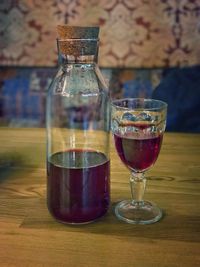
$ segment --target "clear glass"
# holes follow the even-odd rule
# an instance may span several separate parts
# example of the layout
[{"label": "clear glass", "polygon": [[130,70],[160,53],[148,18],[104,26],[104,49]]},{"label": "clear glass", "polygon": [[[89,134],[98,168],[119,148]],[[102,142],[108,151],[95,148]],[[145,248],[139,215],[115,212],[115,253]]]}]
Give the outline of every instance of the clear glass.
[{"label": "clear glass", "polygon": [[116,150],[121,160],[128,168],[131,172],[130,180],[130,184],[132,196],[132,200],[124,200],[118,203],[115,208],[115,213],[118,218],[129,223],[136,224],[148,224],[156,222],[162,218],[162,210],[154,204],[148,201],[144,201],[143,198],[146,186],[145,172],[155,163],[159,154],[162,142],[166,124],[167,104],[159,100],[138,98],[134,99],[129,98],[127,99],[121,99],[113,101],[111,111],[111,124]]},{"label": "clear glass", "polygon": [[60,65],[57,73],[50,86],[47,96],[46,124],[47,128],[47,200],[48,208],[53,217],[64,223],[77,224],[81,224],[91,222],[104,215],[108,211],[110,200],[110,169],[109,146],[110,114],[110,102],[107,88],[97,64],[98,40],[94,39],[68,39],[66,40],[58,40],[59,59]]}]

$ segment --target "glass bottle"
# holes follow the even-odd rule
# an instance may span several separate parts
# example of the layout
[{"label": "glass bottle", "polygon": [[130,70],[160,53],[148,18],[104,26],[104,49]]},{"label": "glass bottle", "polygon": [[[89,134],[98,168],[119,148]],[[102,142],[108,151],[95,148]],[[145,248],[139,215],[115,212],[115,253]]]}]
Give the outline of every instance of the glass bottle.
[{"label": "glass bottle", "polygon": [[87,223],[95,220],[104,215],[107,211],[109,207],[110,197],[110,171],[109,148],[110,112],[110,103],[108,90],[97,64],[99,27],[83,27],[65,26],[58,26],[59,39],[57,39],[59,59],[60,65],[57,73],[49,88],[47,95],[47,108],[46,112],[47,134],[47,202],[48,208],[53,217],[64,223],[77,224]]}]

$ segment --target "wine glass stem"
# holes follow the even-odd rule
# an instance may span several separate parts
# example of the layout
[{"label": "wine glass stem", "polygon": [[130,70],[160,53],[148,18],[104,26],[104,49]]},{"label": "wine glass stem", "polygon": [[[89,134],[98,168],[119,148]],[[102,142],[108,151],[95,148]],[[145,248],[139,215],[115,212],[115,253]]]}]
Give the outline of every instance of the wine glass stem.
[{"label": "wine glass stem", "polygon": [[144,177],[144,173],[131,172],[130,182],[132,197],[132,203],[135,205],[142,205],[143,203],[143,198],[145,190],[146,184],[146,178]]}]

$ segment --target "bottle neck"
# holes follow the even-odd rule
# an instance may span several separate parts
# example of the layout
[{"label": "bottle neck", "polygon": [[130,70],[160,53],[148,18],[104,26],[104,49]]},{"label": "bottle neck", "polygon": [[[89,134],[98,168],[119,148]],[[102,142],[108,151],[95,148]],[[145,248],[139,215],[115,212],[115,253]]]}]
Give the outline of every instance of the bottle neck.
[{"label": "bottle neck", "polygon": [[98,55],[98,39],[61,39],[57,39],[58,52],[58,56],[59,64],[63,65],[70,64],[90,64],[97,63]]}]

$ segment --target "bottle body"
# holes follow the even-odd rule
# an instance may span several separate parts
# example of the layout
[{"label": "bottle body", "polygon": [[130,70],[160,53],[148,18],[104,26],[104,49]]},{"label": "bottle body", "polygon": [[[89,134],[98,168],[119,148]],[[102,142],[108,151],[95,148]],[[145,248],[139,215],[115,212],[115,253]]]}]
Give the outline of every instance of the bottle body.
[{"label": "bottle body", "polygon": [[47,200],[48,208],[53,217],[62,222],[76,224],[88,223],[97,219],[105,214],[109,208],[110,196],[110,172],[109,149],[110,111],[110,106],[108,92],[97,65],[94,60],[86,60],[83,56],[78,60],[63,61],[57,74],[48,91],[46,119],[47,123]]}]

